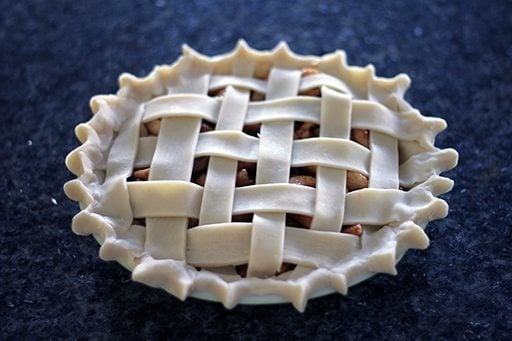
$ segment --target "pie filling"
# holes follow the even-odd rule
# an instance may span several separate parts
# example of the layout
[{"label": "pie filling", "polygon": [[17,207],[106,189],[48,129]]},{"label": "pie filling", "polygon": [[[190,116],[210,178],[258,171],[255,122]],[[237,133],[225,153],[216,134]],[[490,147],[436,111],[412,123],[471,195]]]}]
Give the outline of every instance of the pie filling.
[{"label": "pie filling", "polygon": [[272,51],[255,51],[242,41],[231,54],[210,58],[184,47],[184,56],[173,65],[160,67],[143,80],[126,74],[120,78],[121,89],[116,96],[97,96],[90,102],[95,116],[76,130],[81,146],[67,156],[66,165],[78,177],[65,185],[66,194],[85,208],[73,219],[73,230],[79,234],[96,234],[101,241],[100,256],[105,259],[119,261],[132,270],[134,280],[165,289],[182,300],[193,292],[209,291],[228,307],[232,307],[248,295],[278,295],[302,311],[309,297],[321,289],[330,288],[344,294],[350,285],[375,272],[395,273],[396,260],[409,248],[425,248],[429,241],[423,230],[429,221],[447,216],[447,204],[436,197],[450,190],[454,182],[438,175],[456,166],[457,154],[453,149],[440,149],[433,146],[435,136],[447,126],[443,119],[424,117],[402,98],[410,80],[404,75],[389,79],[375,77],[373,67],[361,68],[347,66],[341,51],[320,57],[295,56],[284,43]]}]

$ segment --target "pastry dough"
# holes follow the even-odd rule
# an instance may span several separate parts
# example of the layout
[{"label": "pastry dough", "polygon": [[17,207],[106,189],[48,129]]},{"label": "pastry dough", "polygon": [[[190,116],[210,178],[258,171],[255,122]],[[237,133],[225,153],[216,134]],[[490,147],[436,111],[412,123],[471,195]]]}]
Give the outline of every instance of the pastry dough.
[{"label": "pastry dough", "polygon": [[[445,217],[449,207],[438,196],[451,190],[453,181],[438,175],[456,166],[458,155],[454,149],[439,149],[434,146],[435,136],[447,127],[443,119],[423,116],[402,98],[411,81],[405,74],[390,78],[377,78],[372,65],[365,68],[347,66],[344,51],[339,51],[319,57],[295,55],[283,42],[271,51],[255,51],[242,40],[232,53],[208,58],[184,45],[182,57],[171,66],[160,66],[144,79],[123,73],[117,95],[96,96],[91,99],[93,119],[76,127],[76,134],[82,145],[68,155],[66,165],[78,177],[64,185],[66,196],[80,203],[83,210],[73,218],[73,232],[82,235],[94,234],[101,242],[100,255],[103,259],[119,261],[133,272],[133,279],[166,290],[181,299],[207,291],[213,294],[229,309],[245,297],[259,295],[278,295],[303,312],[309,297],[328,288],[345,294],[351,284],[376,272],[396,273],[395,264],[408,248],[427,248],[428,239],[423,230],[429,221]],[[289,183],[292,169],[314,166],[315,187]],[[249,186],[236,186],[239,162],[253,163],[256,175]],[[319,127],[318,136],[294,140],[295,122],[308,122]],[[368,188],[347,192],[346,185],[348,170],[368,179]],[[203,185],[193,179],[197,158],[209,158]],[[369,149],[350,138],[351,129],[369,130]],[[289,214],[311,217],[310,228],[286,225]],[[131,181],[135,169],[149,167],[148,181]],[[340,233],[345,225],[362,224],[362,236]],[[275,275],[283,263],[296,264],[295,269]],[[158,136],[148,135],[145,125],[155,122]],[[252,124],[260,128],[258,134],[249,134],[244,129]],[[243,277],[235,268],[247,263],[247,276]],[[234,217],[243,215],[253,217],[248,221],[235,221]],[[314,68],[316,72],[305,77],[302,68]],[[201,127],[207,121],[212,128],[204,132]],[[251,101],[255,92],[263,101]],[[316,89],[321,96],[306,96]],[[207,96],[222,90],[223,96]]]}]

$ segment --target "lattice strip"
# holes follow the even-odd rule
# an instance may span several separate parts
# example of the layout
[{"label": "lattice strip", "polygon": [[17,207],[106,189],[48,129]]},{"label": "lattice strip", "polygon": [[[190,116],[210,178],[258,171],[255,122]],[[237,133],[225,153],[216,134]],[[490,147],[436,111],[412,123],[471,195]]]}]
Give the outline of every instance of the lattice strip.
[{"label": "lattice strip", "polygon": [[[199,225],[226,222],[231,221],[232,209],[238,160],[216,156],[211,156],[209,162],[199,220]],[[218,121],[215,129],[221,131],[230,129],[239,131],[242,129],[249,98],[249,93],[245,91],[241,92],[232,87],[228,87],[221,108]],[[243,135],[240,131],[237,135]]]},{"label": "lattice strip", "polygon": [[[161,119],[161,126],[149,175],[149,180],[175,180],[190,181],[194,159],[195,149],[197,143],[201,122],[201,117],[166,117]],[[188,217],[170,217],[166,218],[146,218],[146,231],[145,250],[155,258],[168,258],[178,260],[184,260],[186,256],[186,230],[188,226]],[[209,74],[205,72],[205,67],[193,67],[198,61],[194,60],[187,62],[187,72],[182,75],[182,82],[173,90],[181,92],[207,94]],[[180,168],[176,166],[179,162]]]},{"label": "lattice strip", "polygon": [[[205,225],[188,230],[187,262],[192,265],[204,267],[218,267],[233,264],[246,264],[249,260],[249,249],[252,242],[252,235],[253,225],[249,223],[223,223],[225,224]],[[284,228],[286,238],[283,244],[283,261],[289,262],[303,266],[329,267],[351,255],[360,248],[360,240],[356,236],[334,232],[328,232],[289,227]],[[260,235],[266,243],[265,245],[275,237],[275,233],[282,233],[277,229],[273,229],[274,234]],[[272,257],[276,257],[275,251],[271,249],[272,243],[266,250]],[[227,234],[231,238],[224,238]]]},{"label": "lattice strip", "polygon": [[[163,118],[161,124],[160,133],[158,137],[154,159],[151,165],[149,176],[149,181],[162,180],[176,180],[189,181],[192,172],[194,151],[201,122],[199,118]],[[185,260],[186,238],[186,229],[188,225],[188,221],[187,217],[170,217],[166,218],[146,218],[146,233],[145,249],[155,258],[168,258],[180,260]],[[173,165],[181,162],[182,167],[173,167]]]},{"label": "lattice strip", "polygon": [[[320,137],[316,138],[297,140],[293,142],[291,167],[299,167],[309,165],[319,165],[342,169],[348,169],[368,174],[370,157],[370,151],[353,141],[333,139]],[[213,155],[242,161],[253,162],[258,161],[259,140],[253,136],[241,135],[232,131],[212,131],[200,134],[196,149],[196,157]],[[156,137],[145,137],[140,139],[140,147],[136,161],[137,168],[149,167],[156,143]]]},{"label": "lattice strip", "polygon": [[[264,122],[261,127],[259,156],[256,173],[256,184],[269,183],[288,182],[291,160],[294,125],[294,121],[279,121],[277,122]],[[284,242],[285,213],[264,213],[254,215],[249,264],[248,265],[248,276],[272,276],[282,263],[282,249]],[[273,68],[269,76],[268,90],[266,96],[268,100],[289,96],[297,95],[301,74],[299,70],[285,70]]]},{"label": "lattice strip", "polygon": [[[204,191],[199,220],[199,225],[226,222],[231,222],[233,201],[235,188],[238,160],[217,156],[211,154],[210,158],[204,187]],[[238,90],[232,86],[228,86],[223,99],[216,126],[217,131],[221,131],[233,130],[233,139],[238,139],[245,140],[245,135],[241,133],[247,111],[249,99],[249,92],[246,90]],[[240,58],[233,66],[233,71],[234,76],[250,76],[253,71],[254,63],[244,58]],[[240,153],[246,153],[245,149],[241,149]],[[212,79],[210,82],[210,90],[212,86]],[[222,149],[226,151],[230,149]]]},{"label": "lattice strip", "polygon": [[372,152],[370,157],[369,186],[371,188],[377,188],[398,189],[399,181],[399,174],[398,169],[399,165],[398,154],[398,142],[396,138],[375,131],[371,131],[370,134],[370,148]]},{"label": "lattice strip", "polygon": [[297,167],[311,165],[317,165],[335,168],[354,170],[368,175],[370,156],[370,151],[366,148],[352,141],[346,140],[326,138],[313,138],[294,141],[291,166]]},{"label": "lattice strip", "polygon": [[300,88],[299,90],[300,92],[308,90],[315,88],[321,88],[325,86],[336,91],[347,94],[350,94],[351,92],[346,84],[340,80],[334,77],[327,74],[315,74],[304,78],[301,82]]},{"label": "lattice strip", "polygon": [[[352,100],[352,128],[370,129],[401,140],[404,146],[406,140],[418,139],[424,134],[440,125],[444,121],[424,117],[414,111],[404,113],[391,111],[383,106],[368,101]],[[249,107],[247,113],[246,124],[253,124],[261,122],[270,122],[279,119],[320,123],[320,98],[295,97],[262,102],[249,103]],[[187,115],[196,116],[216,123],[221,103],[219,99],[208,98],[203,96],[187,95],[170,95],[149,102],[145,107],[144,122],[154,119],[165,117],[174,117]],[[308,155],[296,148],[317,148],[310,152],[318,157],[313,162],[332,167],[353,169],[367,175],[368,167],[364,170],[350,167],[353,158],[369,157],[369,151],[350,141],[342,141],[330,142],[332,150],[328,154],[339,153],[346,148],[353,149],[346,159],[342,157],[337,161],[333,163],[326,160],[326,156],[319,152],[320,145],[310,140],[302,140],[293,142],[298,145],[293,147],[292,166],[297,167],[308,164],[302,155]],[[138,167],[147,167],[154,151],[155,137],[142,137],[135,164]],[[234,139],[221,145],[216,141],[211,141],[212,145],[207,146],[206,136],[200,136],[197,152],[206,155],[210,153],[222,153],[222,148],[227,147],[228,151],[237,146],[228,146],[229,142],[240,143]],[[250,156],[246,158],[255,161],[256,142],[249,137],[239,139]],[[411,149],[415,144],[415,153],[429,150],[427,141],[422,145],[415,142],[408,143],[407,148]],[[193,106],[195,102],[196,109],[187,109],[188,104]],[[176,105],[179,101],[184,101],[180,106]],[[345,146],[352,143],[352,147]]]},{"label": "lattice strip", "polygon": [[196,157],[205,156],[217,156],[242,161],[253,162],[257,161],[259,145],[259,139],[248,135],[242,134],[237,131],[230,131],[224,130],[222,131],[213,131],[204,133],[200,135],[196,151]]},{"label": "lattice strip", "polygon": [[211,98],[204,96],[189,94],[175,94],[160,97],[148,102],[145,106],[145,110],[143,122],[145,123],[157,119],[168,117],[196,117],[206,119],[213,122],[217,121],[218,112],[220,111],[221,101],[217,98]]},{"label": "lattice strip", "polygon": [[225,224],[205,225],[193,228],[188,230],[187,247],[187,261],[191,264],[203,267],[214,266],[216,267],[228,265],[236,265],[248,263],[251,238],[252,223],[225,223]]},{"label": "lattice strip", "polygon": [[[220,76],[212,76],[210,82],[210,90],[225,88],[231,86],[242,89],[248,89],[257,91],[261,93],[267,93],[267,82],[264,80],[257,79],[249,77],[245,77],[226,75]],[[250,67],[246,70],[251,71]]]},{"label": "lattice strip", "polygon": [[[420,140],[424,148],[431,145],[432,135],[443,129],[445,124],[443,120],[422,116],[418,111],[402,112],[392,111],[382,105],[365,100],[352,100],[352,128],[359,128],[377,131],[404,141]],[[263,122],[289,120],[319,123],[321,99],[308,97],[295,97],[278,99],[262,102],[250,103],[247,113],[246,124],[253,124]],[[217,117],[221,103],[219,99],[193,95],[169,95],[150,101],[145,107],[144,122],[164,117],[191,116],[196,116],[213,122],[217,121]]]},{"label": "lattice strip", "polygon": [[[364,189],[347,193],[343,225],[358,223],[373,225],[391,223],[397,221],[428,218],[427,213],[432,210],[432,217],[439,217],[445,208],[440,199],[436,199],[432,194],[425,194],[426,190],[435,194],[447,192],[451,184],[446,181],[437,179],[430,180],[408,191],[404,191],[389,189]],[[180,216],[187,215],[195,218],[199,216],[202,187],[194,184],[186,184],[178,181],[160,181],[153,183],[148,182],[136,183],[128,183],[128,191],[130,195],[130,204],[137,217],[143,216],[150,217],[162,217],[183,209]],[[234,197],[233,210],[234,215],[252,212],[276,212],[280,213],[291,212],[307,215],[313,215],[315,204],[315,190],[310,187],[279,183],[275,184],[258,185],[236,188]],[[370,206],[375,216],[371,217],[364,213]],[[159,199],[151,203],[146,202],[148,197]],[[439,207],[439,211],[433,210],[432,207]],[[175,199],[181,197],[181,201]]]},{"label": "lattice strip", "polygon": [[178,181],[142,181],[140,182],[129,182],[127,184],[131,207],[135,218],[156,217],[167,217],[171,216],[182,217],[192,217],[197,218],[199,214],[199,209],[203,192],[203,187],[190,182]]},{"label": "lattice strip", "polygon": [[199,225],[227,222],[231,221],[235,182],[236,180],[237,161],[216,157],[211,157],[208,164],[208,168],[199,218]]},{"label": "lattice strip", "polygon": [[[195,151],[201,122],[200,119],[193,117],[178,117],[176,118],[163,118],[162,121],[155,152],[151,165],[149,180],[174,180],[189,181],[192,171]],[[172,166],[179,163],[180,167]]]},{"label": "lattice strip", "polygon": [[246,124],[253,124],[262,122],[281,121],[308,121],[318,123],[320,119],[320,106],[321,102],[319,98],[305,97],[287,97],[270,100],[267,99],[263,102],[250,103],[249,108],[247,113]]},{"label": "lattice strip", "polygon": [[284,183],[277,183],[275,184],[268,184],[258,185],[236,188],[233,209],[233,214],[240,214],[254,212],[264,213],[267,212],[274,212],[283,213],[290,212],[294,213],[312,215],[313,211],[315,194],[315,189],[305,186],[300,186]]},{"label": "lattice strip", "polygon": [[[346,185],[346,169],[335,169],[323,166],[317,166],[315,211],[313,217],[311,225],[312,229],[319,230],[339,232],[342,226],[344,212]],[[322,100],[320,130],[320,136],[323,137],[335,138],[348,140],[350,138],[351,104],[351,100],[350,96],[344,96],[323,86],[322,91]]]}]

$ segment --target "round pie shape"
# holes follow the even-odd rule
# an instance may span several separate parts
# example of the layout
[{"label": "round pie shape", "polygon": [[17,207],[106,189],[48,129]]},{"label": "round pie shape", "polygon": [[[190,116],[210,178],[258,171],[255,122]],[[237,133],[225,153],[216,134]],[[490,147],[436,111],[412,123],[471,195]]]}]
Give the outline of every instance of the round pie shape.
[{"label": "round pie shape", "polygon": [[241,40],[233,52],[209,58],[184,45],[181,57],[172,66],[160,66],[143,79],[124,73],[120,78],[120,89],[116,95],[96,96],[91,99],[93,118],[75,129],[81,145],[66,157],[66,166],[78,177],[66,183],[64,189],[67,197],[79,202],[82,209],[73,219],[72,230],[79,235],[93,235],[99,240],[101,259],[118,261],[130,270],[135,281],[162,288],[182,300],[189,296],[220,300],[228,309],[239,303],[289,301],[302,312],[309,298],[335,290],[345,295],[348,287],[378,272],[396,274],[395,264],[409,248],[425,249],[430,241],[423,230],[429,221],[446,217],[449,206],[438,196],[451,190],[454,182],[438,175],[456,166],[458,156],[456,150],[435,148],[435,136],[447,127],[441,118],[424,117],[403,99],[411,80],[404,74],[391,78],[376,77],[373,66],[362,67],[347,66],[344,51],[339,51],[319,57],[295,55],[284,42],[270,51],[256,51]]}]

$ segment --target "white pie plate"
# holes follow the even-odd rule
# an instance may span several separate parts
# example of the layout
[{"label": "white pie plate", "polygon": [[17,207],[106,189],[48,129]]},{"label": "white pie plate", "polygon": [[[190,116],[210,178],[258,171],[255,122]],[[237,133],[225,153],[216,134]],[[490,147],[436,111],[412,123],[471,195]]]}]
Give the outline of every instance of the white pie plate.
[{"label": "white pie plate", "polygon": [[[282,297],[278,295],[272,295],[248,295],[244,297],[239,300],[238,304],[254,305],[275,304],[291,303]],[[203,292],[198,291],[194,292],[191,292],[189,296],[200,299],[210,301],[216,302],[220,302],[216,295],[209,292]],[[349,287],[356,285],[368,279],[378,273],[372,273],[368,272],[358,277],[353,278],[348,284],[348,288]],[[310,299],[316,298],[328,295],[336,292],[335,288],[324,288],[319,290],[312,294],[309,298]],[[397,256],[397,264],[403,255],[403,253]]]},{"label": "white pie plate", "polygon": [[[238,302],[238,304],[253,305],[278,304],[287,303],[291,303],[278,295],[267,294],[269,295],[248,295],[241,298]],[[213,293],[202,291],[193,291],[189,293],[189,297],[215,302],[221,302]],[[348,284],[348,288],[364,281],[376,274],[372,272],[367,272],[358,277],[352,278]],[[309,297],[310,299],[325,296],[337,291],[333,288],[322,288],[314,293]],[[102,245],[101,239],[97,234],[93,234],[94,237],[99,244]],[[397,264],[400,260],[405,252],[397,255],[396,260]],[[129,267],[121,262],[117,262],[130,271],[131,271]]]}]

